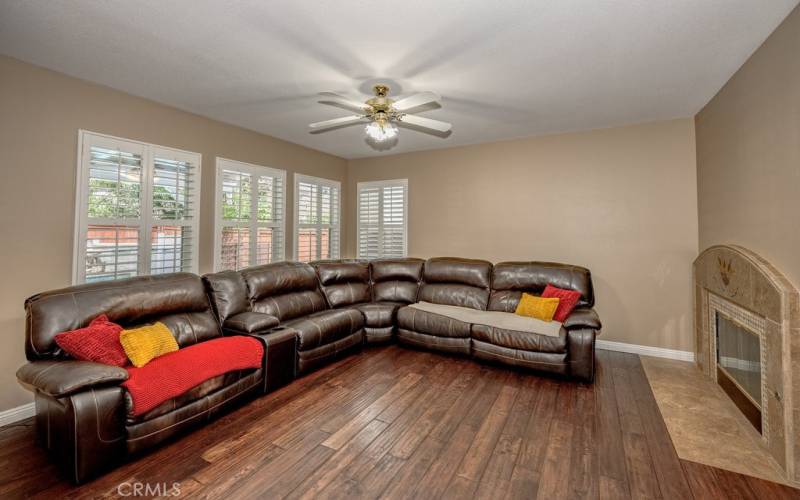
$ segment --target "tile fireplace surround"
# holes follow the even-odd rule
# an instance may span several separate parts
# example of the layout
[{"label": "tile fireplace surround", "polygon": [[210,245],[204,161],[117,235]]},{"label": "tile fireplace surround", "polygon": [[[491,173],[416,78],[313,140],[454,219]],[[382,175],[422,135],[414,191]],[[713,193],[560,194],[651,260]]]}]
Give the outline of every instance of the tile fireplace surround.
[{"label": "tile fireplace surround", "polygon": [[747,249],[732,244],[708,248],[694,261],[694,317],[696,362],[704,374],[713,380],[717,381],[717,312],[757,336],[760,347],[761,389],[761,401],[757,402],[761,409],[762,444],[784,470],[789,481],[800,482],[800,393],[800,297],[797,290],[778,270],[765,260]]}]

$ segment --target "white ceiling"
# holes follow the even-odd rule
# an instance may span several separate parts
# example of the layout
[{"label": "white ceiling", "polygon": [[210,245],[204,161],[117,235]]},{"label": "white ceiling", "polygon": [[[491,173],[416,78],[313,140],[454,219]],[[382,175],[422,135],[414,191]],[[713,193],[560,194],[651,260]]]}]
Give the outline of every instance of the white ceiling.
[{"label": "white ceiling", "polygon": [[[690,116],[696,114],[796,5],[799,0],[404,0],[400,2],[268,0],[3,0],[0,4],[0,53],[346,158],[386,154]],[[402,129],[398,144],[382,153],[367,145],[360,125],[310,135],[306,124],[352,113],[317,103],[319,91],[336,91],[363,101],[375,81],[387,81],[403,94],[430,89],[443,95],[442,108],[424,111],[421,115],[454,123],[452,135],[442,138]]]}]

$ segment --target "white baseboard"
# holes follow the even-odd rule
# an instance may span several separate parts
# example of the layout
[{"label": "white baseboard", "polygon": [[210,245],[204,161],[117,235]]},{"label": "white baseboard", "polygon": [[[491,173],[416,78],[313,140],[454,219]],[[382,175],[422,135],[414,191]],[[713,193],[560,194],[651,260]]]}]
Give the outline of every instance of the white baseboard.
[{"label": "white baseboard", "polygon": [[18,422],[35,415],[35,406],[33,402],[26,404],[0,412],[0,427]]},{"label": "white baseboard", "polygon": [[695,357],[693,352],[639,345],[598,339],[596,342],[596,349],[622,352],[648,356],[672,359],[683,361],[693,362]]}]

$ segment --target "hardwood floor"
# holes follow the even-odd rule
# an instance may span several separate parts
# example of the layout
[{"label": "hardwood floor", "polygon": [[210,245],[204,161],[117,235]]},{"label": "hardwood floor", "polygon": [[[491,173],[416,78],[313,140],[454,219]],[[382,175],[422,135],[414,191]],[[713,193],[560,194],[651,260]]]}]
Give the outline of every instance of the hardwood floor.
[{"label": "hardwood floor", "polygon": [[31,422],[0,429],[0,497],[90,498],[119,496],[118,485],[139,482],[162,487],[165,494],[178,482],[182,497],[237,498],[387,497],[392,498],[647,498],[798,498],[800,491],[762,480],[678,459],[637,356],[598,350],[597,383],[584,385],[498,368],[468,360],[391,346],[348,357],[271,394],[253,400],[208,425],[78,488],[64,481],[33,441]]}]

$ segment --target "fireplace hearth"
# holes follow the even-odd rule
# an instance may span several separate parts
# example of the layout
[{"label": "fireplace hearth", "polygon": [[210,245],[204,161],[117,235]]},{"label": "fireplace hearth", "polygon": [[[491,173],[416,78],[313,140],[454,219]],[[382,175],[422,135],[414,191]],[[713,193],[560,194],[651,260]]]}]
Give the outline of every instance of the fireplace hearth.
[{"label": "fireplace hearth", "polygon": [[762,444],[785,472],[788,480],[800,483],[800,410],[796,402],[800,402],[800,296],[792,284],[775,267],[753,252],[738,246],[714,246],[704,251],[694,262],[694,314],[696,363],[706,375],[717,383],[762,436]]}]

